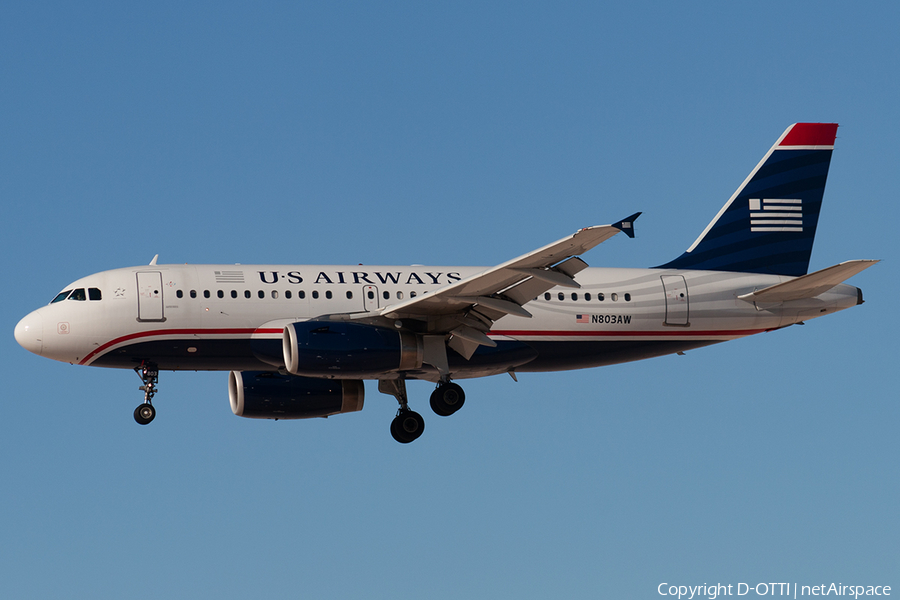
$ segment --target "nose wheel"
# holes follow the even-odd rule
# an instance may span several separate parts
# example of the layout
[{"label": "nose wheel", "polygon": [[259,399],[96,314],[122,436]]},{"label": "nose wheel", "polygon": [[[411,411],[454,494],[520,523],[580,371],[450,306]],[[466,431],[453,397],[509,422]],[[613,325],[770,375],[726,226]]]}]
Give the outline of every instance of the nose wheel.
[{"label": "nose wheel", "polygon": [[143,425],[149,424],[155,417],[156,411],[152,404],[146,403],[142,403],[134,410],[134,418],[137,423]]},{"label": "nose wheel", "polygon": [[137,423],[143,425],[149,424],[156,417],[156,411],[151,402],[153,397],[157,393],[156,385],[158,382],[158,369],[155,365],[143,364],[135,368],[135,371],[141,379],[143,384],[139,389],[144,392],[144,402],[137,407],[134,412],[134,418]]}]

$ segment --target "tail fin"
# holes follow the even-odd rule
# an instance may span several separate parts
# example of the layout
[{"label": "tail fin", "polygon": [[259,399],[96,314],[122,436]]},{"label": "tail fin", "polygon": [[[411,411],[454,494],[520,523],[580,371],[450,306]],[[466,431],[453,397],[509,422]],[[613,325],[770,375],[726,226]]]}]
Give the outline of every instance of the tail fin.
[{"label": "tail fin", "polygon": [[801,276],[807,272],[838,124],[796,123],[787,129],[689,249],[677,259],[655,268],[732,271]]}]

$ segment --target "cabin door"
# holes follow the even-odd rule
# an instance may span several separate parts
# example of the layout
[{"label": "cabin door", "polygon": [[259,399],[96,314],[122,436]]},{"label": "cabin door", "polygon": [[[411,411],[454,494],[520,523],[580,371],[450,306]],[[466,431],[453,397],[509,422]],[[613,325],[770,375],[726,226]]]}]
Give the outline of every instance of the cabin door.
[{"label": "cabin door", "polygon": [[674,326],[689,326],[689,301],[688,290],[684,276],[675,276],[667,275],[661,277],[662,283],[664,288],[666,304],[666,310],[665,325]]},{"label": "cabin door", "polygon": [[137,272],[138,300],[138,321],[164,321],[162,276],[160,272]]}]

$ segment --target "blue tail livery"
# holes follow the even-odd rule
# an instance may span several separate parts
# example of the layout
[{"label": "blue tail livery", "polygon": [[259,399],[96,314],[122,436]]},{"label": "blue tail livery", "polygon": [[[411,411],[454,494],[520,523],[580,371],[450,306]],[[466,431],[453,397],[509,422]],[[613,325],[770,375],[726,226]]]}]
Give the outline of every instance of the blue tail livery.
[{"label": "blue tail livery", "polygon": [[802,276],[807,272],[838,124],[796,123],[787,129],[688,250],[679,257],[656,268],[729,271],[791,276]]}]

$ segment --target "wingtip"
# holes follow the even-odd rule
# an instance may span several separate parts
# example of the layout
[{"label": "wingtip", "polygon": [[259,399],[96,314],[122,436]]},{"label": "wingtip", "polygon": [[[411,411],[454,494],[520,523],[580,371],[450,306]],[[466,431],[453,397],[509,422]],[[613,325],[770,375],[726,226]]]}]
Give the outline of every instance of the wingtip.
[{"label": "wingtip", "polygon": [[611,225],[623,232],[630,238],[635,238],[633,222],[643,213],[641,212],[637,212],[616,223]]}]

